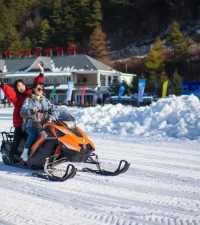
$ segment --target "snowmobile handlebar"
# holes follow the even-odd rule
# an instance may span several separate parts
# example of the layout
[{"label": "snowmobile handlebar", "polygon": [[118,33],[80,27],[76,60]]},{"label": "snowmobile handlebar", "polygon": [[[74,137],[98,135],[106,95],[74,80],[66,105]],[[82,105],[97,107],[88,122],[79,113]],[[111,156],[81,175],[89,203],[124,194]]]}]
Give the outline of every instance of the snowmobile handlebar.
[{"label": "snowmobile handlebar", "polygon": [[53,110],[51,109],[47,110],[43,110],[31,109],[31,113],[34,113],[32,114],[37,113],[43,113],[46,114],[44,113],[52,114],[53,112]]},{"label": "snowmobile handlebar", "polygon": [[52,121],[75,121],[75,118],[69,113],[65,111],[60,110],[57,108],[52,106],[52,107],[47,110],[39,110],[36,108],[31,110],[31,113],[34,114],[41,113],[45,115],[47,117],[48,115],[49,120]]}]

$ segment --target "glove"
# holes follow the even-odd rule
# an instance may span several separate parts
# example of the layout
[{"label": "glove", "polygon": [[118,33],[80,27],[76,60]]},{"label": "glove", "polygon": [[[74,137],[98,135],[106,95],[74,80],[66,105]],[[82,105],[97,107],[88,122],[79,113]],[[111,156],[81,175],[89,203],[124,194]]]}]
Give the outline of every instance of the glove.
[{"label": "glove", "polygon": [[34,114],[38,112],[39,111],[37,107],[34,107],[34,108],[30,110],[32,114]]}]

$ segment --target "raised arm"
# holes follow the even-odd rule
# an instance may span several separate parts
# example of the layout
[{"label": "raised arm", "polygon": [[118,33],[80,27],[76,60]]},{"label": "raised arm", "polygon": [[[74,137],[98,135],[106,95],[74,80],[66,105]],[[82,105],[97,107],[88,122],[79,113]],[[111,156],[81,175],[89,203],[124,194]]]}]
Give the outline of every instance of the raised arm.
[{"label": "raised arm", "polygon": [[44,76],[44,66],[42,62],[41,61],[38,65],[38,66],[40,70],[40,74],[43,74]]},{"label": "raised arm", "polygon": [[8,84],[3,83],[2,79],[0,82],[0,86],[2,89],[5,95],[11,103],[16,104],[17,100],[17,96],[16,92],[12,86]]},{"label": "raised arm", "polygon": [[45,83],[44,72],[44,66],[42,62],[41,61],[38,65],[38,66],[40,70],[40,71],[39,75],[35,78],[35,82],[37,83],[41,83],[44,84]]}]

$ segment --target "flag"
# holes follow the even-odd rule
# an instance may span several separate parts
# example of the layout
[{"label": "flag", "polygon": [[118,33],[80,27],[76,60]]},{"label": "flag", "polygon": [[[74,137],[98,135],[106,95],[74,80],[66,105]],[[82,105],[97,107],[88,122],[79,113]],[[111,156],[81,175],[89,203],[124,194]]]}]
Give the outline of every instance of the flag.
[{"label": "flag", "polygon": [[165,98],[167,95],[168,86],[169,82],[168,80],[167,80],[163,82],[162,87],[162,98]]},{"label": "flag", "polygon": [[72,99],[72,94],[74,87],[74,82],[72,81],[68,81],[67,95],[67,101],[71,101]]},{"label": "flag", "polygon": [[138,82],[138,102],[142,103],[143,102],[143,98],[146,84],[146,80],[144,79],[139,79]]},{"label": "flag", "polygon": [[123,83],[122,83],[119,88],[118,92],[118,96],[119,98],[123,96],[124,96],[126,89]]}]

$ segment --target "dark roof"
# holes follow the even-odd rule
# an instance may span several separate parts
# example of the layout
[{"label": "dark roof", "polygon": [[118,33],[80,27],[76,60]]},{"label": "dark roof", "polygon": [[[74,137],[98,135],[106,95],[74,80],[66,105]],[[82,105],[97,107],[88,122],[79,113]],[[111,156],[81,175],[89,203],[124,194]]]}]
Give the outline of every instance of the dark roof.
[{"label": "dark roof", "polygon": [[30,65],[32,65],[35,60],[35,58],[24,58],[22,59],[6,59],[5,62],[7,69],[8,72],[14,72],[26,70]]},{"label": "dark roof", "polygon": [[37,70],[37,65],[39,61],[43,62],[45,66],[45,69],[50,70],[52,69],[52,59],[56,68],[60,68],[62,70],[66,68],[72,68],[79,70],[112,70],[112,68],[97,60],[87,55],[70,55],[68,56],[58,56],[50,58],[51,57],[44,57],[32,58],[12,59],[6,59],[5,62],[7,69],[9,73],[12,72],[27,71],[25,70],[32,71]]},{"label": "dark roof", "polygon": [[105,64],[100,61],[96,60],[96,59],[89,56],[87,56],[88,59],[97,69],[102,70],[111,70],[113,69],[109,66]]},{"label": "dark roof", "polygon": [[87,55],[83,55],[79,54],[80,55],[73,55],[56,57],[52,57],[52,59],[54,62],[56,67],[64,69],[65,68],[70,67],[70,68],[74,67],[74,69],[81,70],[81,69],[88,70],[112,70],[112,68],[106,65]]},{"label": "dark roof", "polygon": [[95,70],[95,67],[88,61],[87,57],[86,57],[82,55],[69,55],[71,56],[66,56],[52,57],[52,58],[54,62],[56,67],[61,68],[70,67],[70,68],[74,67],[74,69],[91,69]]},{"label": "dark roof", "polygon": [[28,69],[29,70],[37,70],[37,68],[36,64],[38,64],[41,60],[44,64],[46,69],[46,66],[49,70],[51,58],[47,57],[39,57],[37,58],[31,58],[13,59],[6,59],[5,62],[8,72],[15,72],[24,71]]}]

